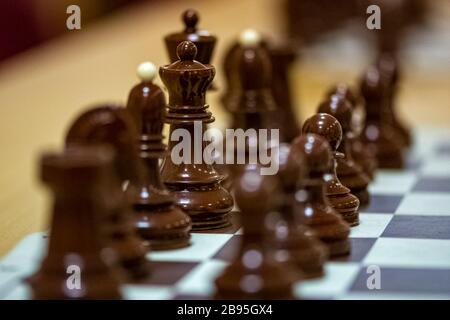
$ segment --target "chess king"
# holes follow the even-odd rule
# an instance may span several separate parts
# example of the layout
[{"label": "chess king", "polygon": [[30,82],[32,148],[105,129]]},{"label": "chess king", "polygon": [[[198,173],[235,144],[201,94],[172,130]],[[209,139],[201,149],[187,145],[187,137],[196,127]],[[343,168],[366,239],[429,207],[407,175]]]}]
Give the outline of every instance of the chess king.
[{"label": "chess king", "polygon": [[[224,227],[230,225],[229,214],[233,206],[233,199],[229,192],[221,186],[222,176],[214,169],[213,165],[202,161],[195,163],[192,151],[189,163],[175,164],[169,154],[165,159],[161,172],[164,183],[175,196],[175,202],[191,217],[193,229],[212,229]],[[195,60],[197,52],[196,45],[189,41],[184,41],[177,46],[178,60],[169,65],[160,67],[160,76],[169,93],[169,99],[165,121],[170,124],[170,137],[176,129],[186,129],[190,134],[190,138],[194,139],[195,121],[202,122],[202,133],[214,119],[205,101],[206,91],[210,85],[215,75],[215,68],[210,64],[205,65]],[[170,153],[176,144],[171,138],[169,144]],[[191,147],[196,142],[191,141]],[[203,141],[203,147],[207,147]]]}]

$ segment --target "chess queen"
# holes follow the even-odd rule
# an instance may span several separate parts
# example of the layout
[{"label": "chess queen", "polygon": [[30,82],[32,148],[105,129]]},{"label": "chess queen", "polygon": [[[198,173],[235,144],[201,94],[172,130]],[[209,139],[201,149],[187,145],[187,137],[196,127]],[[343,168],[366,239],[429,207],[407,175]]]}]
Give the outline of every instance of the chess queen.
[{"label": "chess queen", "polygon": [[[175,164],[169,155],[177,142],[169,141],[169,147],[170,153],[166,158],[161,170],[162,177],[167,187],[171,190],[175,197],[175,202],[189,214],[192,220],[193,229],[212,229],[224,227],[230,225],[229,214],[233,206],[233,199],[229,192],[221,186],[222,176],[214,168],[212,164],[208,164],[204,161],[197,163],[192,159],[187,163]],[[215,75],[215,68],[210,64],[205,65],[195,60],[197,52],[196,45],[189,41],[182,41],[177,48],[177,54],[179,59],[170,65],[162,66],[159,71],[162,80],[169,92],[169,98],[166,117],[166,122],[170,124],[170,137],[176,129],[186,129],[194,140],[194,124],[197,120],[202,122],[202,131],[206,130],[208,124],[213,122],[214,118],[208,110],[208,106],[205,101],[206,92]],[[196,142],[191,141],[191,146]],[[191,153],[192,158],[195,153]]]}]

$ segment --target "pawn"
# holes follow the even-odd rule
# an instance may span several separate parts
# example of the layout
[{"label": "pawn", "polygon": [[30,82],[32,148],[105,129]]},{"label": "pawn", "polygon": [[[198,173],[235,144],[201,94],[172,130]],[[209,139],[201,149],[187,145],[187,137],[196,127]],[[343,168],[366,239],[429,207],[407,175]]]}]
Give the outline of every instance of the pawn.
[{"label": "pawn", "polygon": [[241,210],[241,218],[243,233],[238,254],[233,261],[215,281],[216,291],[216,297],[220,299],[287,299],[292,298],[292,286],[298,275],[290,265],[277,262],[274,257],[274,251],[270,247],[267,239],[269,232],[265,224],[268,219],[269,212],[275,207],[279,196],[277,184],[277,179],[273,176],[261,176],[258,166],[247,166],[240,177],[235,180],[235,196],[237,204]]},{"label": "pawn", "polygon": [[279,209],[282,218],[276,225],[274,236],[276,244],[280,250],[278,257],[288,259],[303,272],[304,277],[309,279],[321,277],[324,273],[323,266],[328,257],[328,248],[320,241],[312,230],[307,226],[299,223],[299,208],[295,204],[295,194],[298,183],[305,178],[306,172],[305,166],[306,164],[301,154],[297,152],[290,152],[290,147],[286,144],[281,144],[279,151],[279,168],[278,175],[283,193],[281,205]]},{"label": "pawn", "polygon": [[[100,224],[108,202],[111,198],[106,193],[113,156],[112,150],[99,147],[91,148],[77,146],[66,150],[63,154],[46,153],[41,159],[41,180],[52,190],[54,201],[51,222],[51,228],[47,253],[38,270],[29,280],[31,288],[33,299],[120,299],[119,275],[112,266],[114,262],[114,256],[110,250],[105,250],[101,240],[101,229]],[[81,275],[80,287],[69,288],[68,283],[68,270],[77,270]]]},{"label": "pawn", "polygon": [[149,274],[149,264],[146,258],[147,250],[144,246],[142,240],[136,233],[135,228],[137,222],[135,214],[132,209],[130,201],[122,191],[122,187],[127,181],[139,179],[142,175],[142,167],[137,153],[136,138],[137,133],[131,119],[124,108],[105,106],[100,106],[88,110],[80,115],[71,125],[66,136],[66,147],[69,148],[75,145],[94,145],[105,144],[110,146],[115,151],[114,170],[115,174],[111,177],[109,194],[114,205],[111,206],[110,214],[105,217],[105,237],[107,237],[112,248],[117,251],[121,264],[128,272],[131,278],[136,279],[146,278]]},{"label": "pawn", "polygon": [[307,176],[300,185],[296,193],[297,204],[303,212],[300,216],[300,222],[308,226],[314,230],[320,240],[328,246],[330,257],[334,257],[346,255],[350,254],[350,243],[349,238],[350,229],[348,225],[331,205],[325,193],[326,187],[326,183],[325,178],[332,169],[333,163],[332,151],[327,141],[321,136],[314,134],[306,134],[295,139],[291,147],[293,152],[300,154],[305,158],[308,170]]},{"label": "pawn", "polygon": [[393,54],[383,53],[377,58],[377,66],[385,82],[386,88],[386,100],[385,117],[386,119],[398,133],[401,138],[402,143],[404,147],[409,147],[412,143],[412,137],[411,130],[403,123],[398,118],[395,106],[398,89],[398,84],[400,76],[398,62]]},{"label": "pawn", "polygon": [[337,95],[334,95],[319,105],[318,112],[330,114],[338,120],[342,128],[342,140],[338,147],[337,151],[343,154],[344,157],[338,157],[337,160],[336,173],[340,180],[346,187],[350,188],[351,192],[359,199],[361,206],[366,206],[369,202],[369,194],[367,189],[370,180],[360,166],[353,160],[349,140],[353,139],[354,135],[351,128],[352,110],[351,106],[347,100]]},{"label": "pawn", "polygon": [[404,166],[404,160],[402,138],[389,122],[385,120],[385,110],[387,101],[386,94],[386,89],[380,73],[377,68],[371,67],[365,73],[361,82],[361,95],[364,99],[364,105],[366,112],[366,123],[361,135],[361,139],[367,146],[367,148],[376,156],[379,168],[392,169],[402,169]]},{"label": "pawn", "polygon": [[342,129],[337,119],[330,115],[323,113],[319,113],[306,120],[303,128],[303,132],[317,134],[323,137],[328,141],[333,153],[333,163],[332,168],[326,181],[326,195],[332,207],[341,214],[344,220],[348,222],[350,226],[355,226],[359,224],[359,199],[351,193],[351,190],[342,184],[336,173],[337,163],[338,158],[343,157],[342,153],[337,151],[342,139]]},{"label": "pawn", "polygon": [[191,221],[190,217],[174,204],[174,198],[163,184],[160,174],[159,160],[166,155],[166,145],[162,142],[163,138],[162,132],[164,121],[164,115],[166,104],[164,93],[153,81],[157,72],[156,66],[148,61],[139,65],[137,72],[141,82],[132,88],[128,98],[127,109],[131,115],[138,130],[139,155],[144,165],[143,175],[142,179],[133,179],[127,186],[127,192],[137,215],[137,232],[145,240],[145,244],[153,250],[161,250],[178,248],[188,246],[190,237]]},{"label": "pawn", "polygon": [[363,170],[371,180],[374,178],[374,174],[377,167],[377,162],[375,157],[364,144],[361,139],[361,134],[365,121],[365,113],[362,104],[348,85],[344,83],[340,83],[328,90],[327,99],[333,95],[343,96],[351,105],[353,110],[352,117],[352,128],[353,134],[346,138],[350,144],[350,152],[353,159]]}]

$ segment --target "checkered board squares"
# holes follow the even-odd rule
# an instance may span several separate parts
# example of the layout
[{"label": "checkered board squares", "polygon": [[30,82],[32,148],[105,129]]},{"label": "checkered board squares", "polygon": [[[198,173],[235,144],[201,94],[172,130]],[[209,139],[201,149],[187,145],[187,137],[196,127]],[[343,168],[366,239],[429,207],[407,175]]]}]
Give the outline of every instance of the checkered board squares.
[{"label": "checkered board squares", "polygon": [[[434,132],[421,131],[416,137],[417,147],[406,171],[380,170],[370,187],[371,201],[369,206],[361,210],[360,225],[351,229],[350,238],[352,249],[350,256],[331,260],[325,266],[325,277],[318,279],[297,282],[294,287],[295,296],[300,299],[450,299],[450,160],[450,136],[436,130]],[[227,229],[192,233],[190,247],[164,252],[152,252],[148,255],[152,268],[152,276],[141,283],[127,283],[121,288],[125,299],[210,299],[214,293],[214,281],[235,257],[242,235],[242,230],[237,220],[233,218],[233,225]],[[46,248],[47,239],[45,233],[36,233],[25,238],[9,253],[0,260],[0,299],[30,299],[30,290],[23,280],[37,268]],[[366,285],[374,265],[379,268],[381,289],[371,289]]]}]

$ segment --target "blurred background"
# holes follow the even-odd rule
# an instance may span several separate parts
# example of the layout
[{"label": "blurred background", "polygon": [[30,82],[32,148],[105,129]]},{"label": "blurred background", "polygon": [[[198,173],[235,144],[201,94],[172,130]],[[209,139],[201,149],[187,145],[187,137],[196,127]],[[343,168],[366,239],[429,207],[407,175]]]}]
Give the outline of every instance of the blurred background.
[{"label": "blurred background", "polygon": [[[347,82],[356,86],[361,73],[373,62],[380,49],[391,51],[398,55],[402,70],[398,107],[400,117],[416,130],[426,129],[429,133],[450,127],[450,0],[97,0],[0,0],[0,144],[2,151],[0,161],[0,256],[26,234],[46,226],[46,195],[37,191],[40,185],[36,167],[38,154],[45,148],[61,146],[66,129],[77,114],[93,104],[107,102],[124,103],[131,88],[137,81],[135,69],[140,62],[149,60],[160,66],[169,61],[163,41],[166,34],[183,30],[181,13],[188,8],[198,9],[200,16],[199,27],[216,35],[219,39],[211,63],[217,67],[216,83],[218,90],[209,94],[208,101],[216,118],[215,126],[224,129],[229,117],[220,104],[220,98],[223,88],[222,58],[231,42],[246,28],[255,28],[273,41],[290,39],[298,45],[299,57],[290,70],[294,102],[299,118],[304,119],[313,113],[328,87],[337,82]],[[367,8],[372,3],[381,7],[381,30],[368,30],[366,26]],[[81,30],[68,30],[66,25],[68,5],[78,5],[81,9]]]}]

